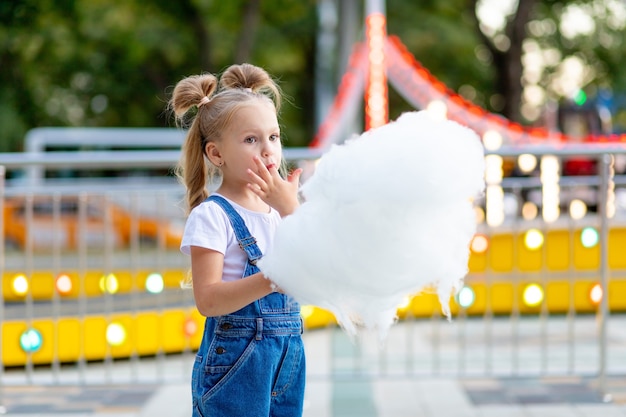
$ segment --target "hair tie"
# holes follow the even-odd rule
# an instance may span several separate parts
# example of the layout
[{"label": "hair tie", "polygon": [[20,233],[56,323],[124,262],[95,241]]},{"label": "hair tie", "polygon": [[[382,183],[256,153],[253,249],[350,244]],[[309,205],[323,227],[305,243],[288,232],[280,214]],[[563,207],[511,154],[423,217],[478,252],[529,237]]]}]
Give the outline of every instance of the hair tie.
[{"label": "hair tie", "polygon": [[250,87],[246,88],[243,88],[244,91],[252,93],[253,92],[252,88],[248,88]]},{"label": "hair tie", "polygon": [[208,96],[204,96],[200,101],[200,102],[197,107],[199,108],[205,104],[209,103],[211,100]]}]

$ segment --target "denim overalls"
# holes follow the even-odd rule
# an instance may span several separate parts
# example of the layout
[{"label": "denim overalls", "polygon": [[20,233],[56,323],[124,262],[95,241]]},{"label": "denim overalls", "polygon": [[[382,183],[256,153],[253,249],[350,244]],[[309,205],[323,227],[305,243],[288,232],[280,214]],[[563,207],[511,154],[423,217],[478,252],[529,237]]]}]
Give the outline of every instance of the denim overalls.
[{"label": "denim overalls", "polygon": [[[203,338],[194,363],[192,379],[193,417],[296,417],[302,415],[305,380],[305,364],[304,349],[301,337],[302,325],[299,304],[288,296],[276,292],[268,295],[231,314],[206,318]],[[260,271],[255,265],[262,254],[241,217],[226,200],[218,196],[210,196],[206,201],[214,201],[222,207],[228,216],[240,246],[249,255],[243,276],[246,277]]]}]

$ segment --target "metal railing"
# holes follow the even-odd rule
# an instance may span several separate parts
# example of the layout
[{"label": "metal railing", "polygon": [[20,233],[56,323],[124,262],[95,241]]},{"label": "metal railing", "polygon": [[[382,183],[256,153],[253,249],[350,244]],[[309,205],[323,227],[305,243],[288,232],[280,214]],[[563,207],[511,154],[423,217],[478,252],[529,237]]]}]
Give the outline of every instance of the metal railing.
[{"label": "metal railing", "polygon": [[[625,183],[623,174],[616,175],[612,166],[614,155],[626,155],[625,144],[591,145],[539,145],[521,148],[503,147],[486,154],[512,159],[524,154],[562,158],[582,156],[598,161],[598,175],[557,179],[561,188],[588,186],[597,197],[597,212],[575,221],[565,214],[553,221],[523,219],[518,211],[496,225],[481,222],[478,232],[488,237],[492,245],[499,245],[495,240],[510,242],[514,266],[500,270],[495,255],[485,255],[485,265],[468,274],[467,285],[482,288],[487,299],[480,308],[458,306],[452,323],[443,322],[436,306],[425,315],[416,312],[427,302],[415,301],[417,309],[408,311],[392,329],[383,348],[366,334],[359,341],[349,341],[331,322],[327,329],[306,331],[311,377],[411,376],[444,374],[469,375],[582,374],[596,376],[604,393],[608,374],[626,371],[626,336],[610,332],[610,323],[623,327],[626,321],[621,314],[612,315],[609,300],[626,299],[626,293],[610,294],[611,284],[626,278],[626,268],[610,264],[617,250],[609,247],[611,230],[623,227],[623,213],[611,207],[611,195]],[[106,321],[139,319],[144,308],[157,311],[143,323],[155,323],[170,314],[193,328],[193,321],[186,321],[194,307],[189,293],[174,287],[188,263],[168,241],[166,226],[151,231],[146,219],[157,219],[170,225],[184,221],[182,210],[176,208],[184,190],[171,178],[153,183],[146,179],[130,179],[120,182],[91,180],[81,186],[44,182],[19,187],[4,184],[6,170],[43,169],[122,168],[127,167],[170,168],[177,162],[179,151],[101,151],[24,154],[0,154],[0,209],[4,214],[13,199],[20,198],[24,203],[19,210],[27,229],[37,226],[39,217],[46,209],[52,222],[48,244],[38,245],[39,234],[24,236],[23,244],[10,248],[0,241],[0,323],[21,322],[29,329],[43,317],[54,318],[52,335],[62,332],[60,320],[67,315],[78,319],[77,329],[86,332],[106,325],[102,321],[85,322],[96,311]],[[0,368],[0,400],[2,385],[17,383],[63,383],[74,379],[82,383],[124,380],[189,374],[187,353],[193,354],[193,337],[188,335],[186,342],[174,343],[161,336],[154,350],[137,345],[126,352],[112,341],[99,352],[92,353],[78,338],[66,342],[82,344],[77,349],[56,342],[50,361],[36,368],[38,352],[22,352],[25,363],[4,360]],[[529,269],[516,263],[529,252],[518,243],[521,235],[531,227],[548,233],[561,229],[567,234],[568,265],[556,271],[545,265],[550,254],[545,247],[541,266]],[[567,293],[567,307],[553,314],[549,301],[528,309],[520,300],[520,285],[527,280],[541,283],[545,289],[560,282]],[[598,266],[579,268],[573,262],[576,232],[584,225],[592,225],[598,232]],[[576,280],[596,278],[604,294],[595,308],[577,311]],[[544,186],[540,176],[535,178],[506,177],[486,182],[523,202],[519,192]],[[79,228],[78,245],[71,248],[54,234],[62,230],[65,197],[74,197],[75,226]],[[20,297],[10,293],[7,273],[22,271],[28,284],[47,281],[50,291],[30,287]],[[54,288],[60,273],[68,269],[76,270],[83,283],[71,290],[68,300]],[[320,157],[320,151],[309,149],[285,149],[286,158],[295,165]],[[160,272],[165,289],[156,293],[146,293],[145,270]],[[105,274],[118,269],[126,271],[128,286],[121,277],[114,292]],[[503,311],[494,295],[506,285],[510,300]],[[124,209],[127,217],[122,221],[119,213],[101,209],[114,203]],[[7,234],[10,224],[7,216],[0,217],[0,233]],[[98,227],[93,233],[101,235],[100,247],[88,237],[90,228]],[[486,198],[477,202],[489,215],[489,193]],[[25,344],[34,343],[37,336],[24,335]],[[0,340],[8,338],[7,327],[1,327]],[[46,269],[52,273],[44,278],[35,276]],[[178,271],[169,282],[165,277],[169,271]],[[97,271],[93,284],[89,284],[91,270]],[[118,222],[128,229],[123,233],[116,230]],[[170,353],[182,354],[184,360],[178,361]],[[118,317],[122,311],[130,311],[130,316]],[[5,348],[0,355],[7,360]],[[153,326],[155,332],[166,331]]]}]

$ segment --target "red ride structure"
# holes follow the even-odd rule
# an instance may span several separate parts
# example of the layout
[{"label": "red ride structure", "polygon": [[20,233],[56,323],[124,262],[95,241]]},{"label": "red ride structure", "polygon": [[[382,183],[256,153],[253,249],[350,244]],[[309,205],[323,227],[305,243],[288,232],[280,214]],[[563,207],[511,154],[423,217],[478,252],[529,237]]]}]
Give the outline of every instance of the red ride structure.
[{"label": "red ride structure", "polygon": [[626,142],[626,134],[605,134],[592,130],[582,138],[572,136],[552,128],[525,126],[488,111],[467,100],[449,88],[434,76],[411,54],[398,37],[387,35],[383,0],[367,0],[366,5],[366,41],[355,44],[347,69],[342,79],[328,116],[320,126],[310,146],[314,148],[323,148],[343,140],[340,131],[346,120],[353,115],[356,104],[364,98],[365,130],[388,123],[388,82],[409,103],[417,109],[427,109],[434,107],[444,116],[474,130],[483,138],[497,136],[500,142],[515,146],[524,144],[589,142],[594,143]]}]

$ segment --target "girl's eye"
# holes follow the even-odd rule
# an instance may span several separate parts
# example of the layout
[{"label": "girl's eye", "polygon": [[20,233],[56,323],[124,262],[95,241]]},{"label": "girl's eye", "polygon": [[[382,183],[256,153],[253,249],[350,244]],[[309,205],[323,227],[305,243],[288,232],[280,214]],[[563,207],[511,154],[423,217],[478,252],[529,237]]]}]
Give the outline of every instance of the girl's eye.
[{"label": "girl's eye", "polygon": [[275,134],[273,135],[271,135],[270,138],[271,141],[278,141],[280,140],[280,136]]},{"label": "girl's eye", "polygon": [[252,143],[256,142],[256,138],[252,137],[247,137],[245,140],[246,143]]}]

